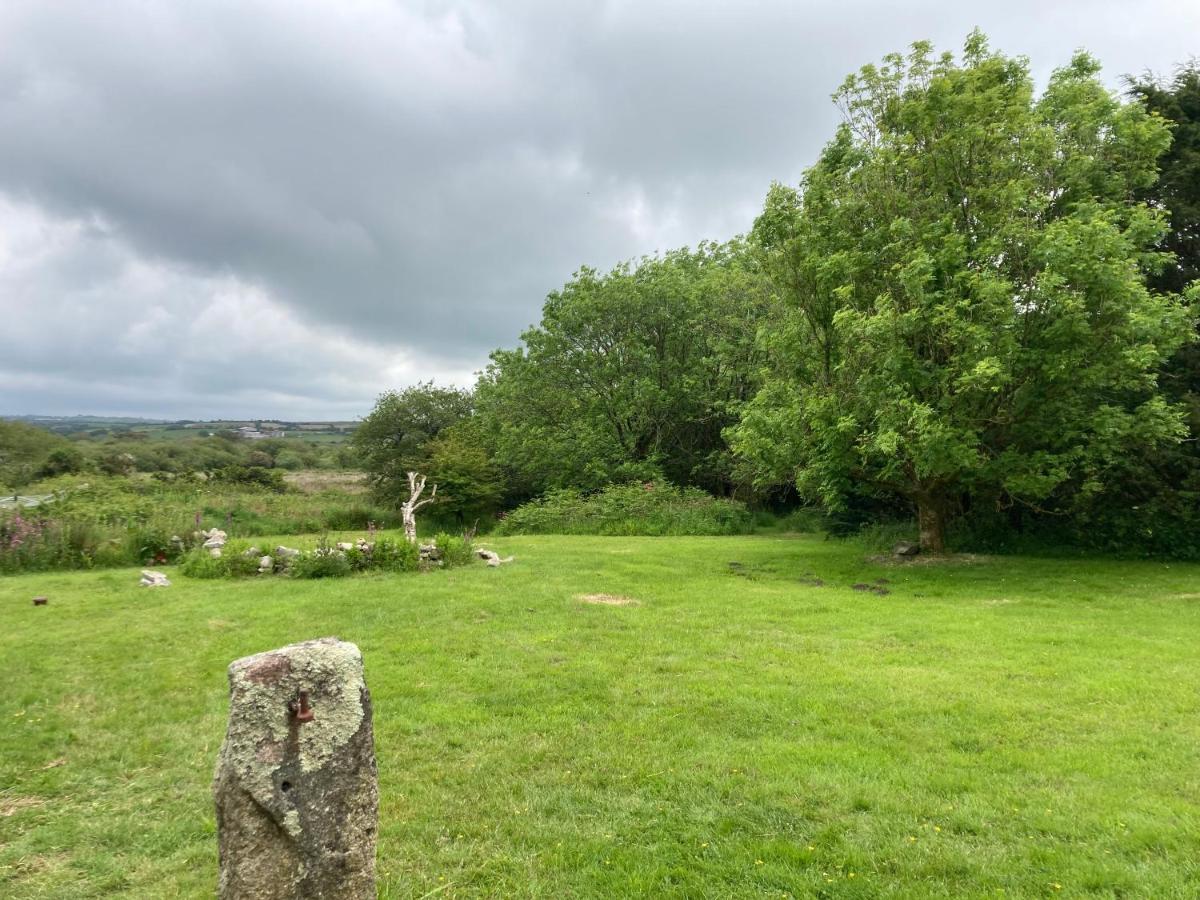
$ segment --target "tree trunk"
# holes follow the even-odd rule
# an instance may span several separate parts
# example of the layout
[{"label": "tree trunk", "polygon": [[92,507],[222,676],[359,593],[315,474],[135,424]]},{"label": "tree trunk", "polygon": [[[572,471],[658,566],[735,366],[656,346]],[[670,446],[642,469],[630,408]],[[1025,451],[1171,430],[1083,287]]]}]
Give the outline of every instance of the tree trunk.
[{"label": "tree trunk", "polygon": [[419,499],[426,485],[426,476],[410,470],[407,474],[410,495],[407,501],[401,504],[403,527],[407,542],[411,544],[417,544],[417,537],[415,517],[416,510],[436,499],[437,485],[435,484],[429,497],[423,500]]},{"label": "tree trunk", "polygon": [[930,495],[918,495],[917,502],[919,533],[919,541],[922,553],[941,554],[945,552],[945,505],[940,498]]}]

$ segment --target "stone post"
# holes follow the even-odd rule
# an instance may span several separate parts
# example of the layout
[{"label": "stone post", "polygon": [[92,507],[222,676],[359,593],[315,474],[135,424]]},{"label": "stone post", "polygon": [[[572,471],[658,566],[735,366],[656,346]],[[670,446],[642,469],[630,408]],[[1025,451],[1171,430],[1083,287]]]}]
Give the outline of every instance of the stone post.
[{"label": "stone post", "polygon": [[227,733],[219,755],[214,780],[220,863],[219,897],[224,900],[316,900],[323,898],[374,900],[378,794],[370,696],[364,681],[361,653],[356,645],[325,637],[236,660],[228,668],[231,698]]}]

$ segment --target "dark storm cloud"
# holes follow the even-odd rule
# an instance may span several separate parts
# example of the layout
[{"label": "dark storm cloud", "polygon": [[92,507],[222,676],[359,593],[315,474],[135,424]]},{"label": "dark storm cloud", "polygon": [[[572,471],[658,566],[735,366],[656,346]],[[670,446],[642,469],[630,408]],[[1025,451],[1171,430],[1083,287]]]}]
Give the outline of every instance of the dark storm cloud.
[{"label": "dark storm cloud", "polygon": [[1084,45],[1100,56],[1111,79],[1123,72],[1168,68],[1197,49],[1187,41],[1200,32],[1200,6],[1194,3],[1027,2],[983,3],[800,2],[531,4],[344,2],[33,2],[6,2],[0,10],[0,299],[8,327],[0,335],[0,412],[68,410],[346,415],[364,411],[378,389],[435,375],[460,381],[537,318],[542,298],[582,263],[606,266],[628,257],[746,230],[771,179],[795,180],[831,133],[837,118],[828,96],[849,70],[922,37],[956,49],[972,26],[982,26],[1000,49],[1030,55],[1040,77]]}]

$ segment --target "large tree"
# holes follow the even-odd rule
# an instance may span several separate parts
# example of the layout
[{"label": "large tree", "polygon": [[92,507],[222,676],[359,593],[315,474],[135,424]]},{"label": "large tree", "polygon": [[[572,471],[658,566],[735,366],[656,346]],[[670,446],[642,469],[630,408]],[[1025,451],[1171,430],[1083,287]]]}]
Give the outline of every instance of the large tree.
[{"label": "large tree", "polygon": [[454,388],[440,387],[430,383],[420,383],[401,391],[389,391],[380,395],[373,410],[356,428],[351,442],[357,457],[357,463],[367,474],[376,495],[386,502],[398,504],[408,497],[407,471],[427,472],[431,460],[432,442],[452,426],[470,416],[472,411],[472,397],[469,392]]},{"label": "large tree", "polygon": [[1084,491],[1102,490],[1106,464],[1121,453],[1181,438],[1182,416],[1155,389],[1158,366],[1190,335],[1189,311],[1177,296],[1148,290],[1142,272],[1165,261],[1157,247],[1167,226],[1161,213],[1135,198],[1155,181],[1157,159],[1171,142],[1168,127],[1138,104],[1124,103],[1098,80],[1096,61],[1080,53],[1036,96],[1027,61],[993,52],[978,31],[969,37],[960,61],[917,43],[907,57],[894,54],[848,78],[835,96],[845,120],[798,190],[774,186],[754,229],[783,297],[783,309],[766,336],[774,368],[735,432],[735,442],[764,478],[795,477],[798,489],[836,509],[857,484],[909,498],[917,510],[923,548],[942,551],[947,520],[966,498],[1038,506],[1069,482]]},{"label": "large tree", "polygon": [[760,361],[753,336],[769,305],[769,284],[743,241],[678,250],[601,273],[586,267],[546,301],[540,325],[525,332],[521,349],[496,351],[476,390],[479,411],[498,461],[505,466],[519,496],[557,487],[592,488],[629,479],[666,477],[674,482],[728,494],[736,485],[732,459],[722,431],[736,420],[739,406],[754,393]]},{"label": "large tree", "polygon": [[1130,95],[1142,102],[1147,109],[1171,122],[1173,139],[1170,147],[1159,160],[1160,178],[1141,192],[1141,198],[1162,206],[1167,212],[1171,229],[1164,237],[1164,246],[1175,257],[1151,276],[1150,283],[1161,290],[1180,292],[1200,276],[1200,60],[1179,67],[1172,78],[1165,80],[1149,75],[1128,81]]}]

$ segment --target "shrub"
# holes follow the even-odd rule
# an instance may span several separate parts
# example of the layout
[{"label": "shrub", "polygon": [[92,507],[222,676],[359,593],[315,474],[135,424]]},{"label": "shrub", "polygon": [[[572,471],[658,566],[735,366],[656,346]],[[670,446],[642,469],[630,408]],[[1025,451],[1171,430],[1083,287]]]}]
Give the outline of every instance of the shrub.
[{"label": "shrub", "polygon": [[225,466],[214,471],[211,476],[213,481],[255,487],[280,493],[286,492],[287,488],[282,471],[277,470],[258,465],[238,465]]},{"label": "shrub", "polygon": [[205,579],[249,577],[258,574],[259,554],[246,554],[247,547],[227,544],[220,557],[213,557],[209,551],[202,548],[193,549],[183,557],[180,570],[186,576]]},{"label": "shrub", "polygon": [[380,538],[375,543],[371,553],[371,568],[375,568],[385,571],[413,571],[419,568],[419,555],[417,547],[405,541],[395,541],[385,538]]},{"label": "shrub", "polygon": [[715,498],[696,488],[679,488],[663,483],[632,483],[611,486],[589,495],[570,489],[553,491],[514,510],[505,517],[498,530],[502,534],[687,535],[720,535],[749,533],[753,531],[753,519],[745,505],[737,501]]},{"label": "shrub", "polygon": [[474,553],[471,543],[465,537],[457,537],[444,532],[435,536],[434,543],[441,554],[441,562],[445,568],[466,565],[472,561]]},{"label": "shrub", "polygon": [[187,553],[182,561],[180,568],[181,573],[189,577],[203,579],[212,579],[229,577],[227,566],[223,563],[224,557],[213,558],[207,550],[199,548]]},{"label": "shrub", "polygon": [[343,577],[352,573],[353,569],[346,552],[340,551],[330,544],[327,538],[323,536],[319,541],[316,549],[302,553],[291,560],[289,572],[293,577],[305,579],[314,579],[332,577]]}]

